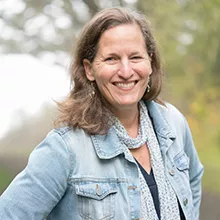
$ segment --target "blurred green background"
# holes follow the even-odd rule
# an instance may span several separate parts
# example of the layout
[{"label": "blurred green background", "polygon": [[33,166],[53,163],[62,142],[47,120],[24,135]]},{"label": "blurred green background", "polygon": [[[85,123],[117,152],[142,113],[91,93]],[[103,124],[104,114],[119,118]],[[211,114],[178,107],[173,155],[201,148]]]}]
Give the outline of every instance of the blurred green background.
[{"label": "blurred green background", "polygon": [[[120,6],[137,9],[145,13],[150,21],[162,55],[165,73],[165,83],[162,98],[174,104],[186,117],[191,128],[197,150],[201,160],[205,167],[203,182],[204,189],[201,212],[201,219],[218,220],[220,215],[220,125],[219,111],[220,107],[220,78],[219,74],[220,68],[220,0],[125,0],[115,0],[110,1],[104,0],[31,0],[2,0],[0,7],[0,51],[2,55],[11,53],[22,54],[29,54],[40,60],[45,60],[51,64],[59,65],[67,69],[68,58],[75,40],[83,24],[90,19],[95,12],[103,8],[114,6]],[[14,176],[25,166],[29,153],[45,136],[52,127],[56,112],[55,107],[45,103],[40,112],[34,116],[22,114],[20,126],[12,127],[7,134],[0,139],[0,194],[4,190]]]}]

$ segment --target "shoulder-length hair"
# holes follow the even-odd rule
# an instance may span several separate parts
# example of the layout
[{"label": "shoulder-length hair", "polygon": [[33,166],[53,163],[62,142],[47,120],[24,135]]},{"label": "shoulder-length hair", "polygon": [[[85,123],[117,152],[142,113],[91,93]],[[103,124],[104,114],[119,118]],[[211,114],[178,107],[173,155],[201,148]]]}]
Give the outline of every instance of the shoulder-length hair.
[{"label": "shoulder-length hair", "polygon": [[[123,8],[108,8],[99,12],[85,25],[76,43],[70,68],[72,88],[66,100],[58,104],[59,115],[55,124],[70,126],[74,128],[82,128],[89,134],[102,134],[106,133],[109,127],[109,118],[110,112],[107,102],[100,93],[96,86],[96,83],[92,86],[90,81],[86,77],[85,71],[82,60],[87,59],[92,63],[96,55],[98,48],[100,38],[106,29],[124,24],[136,24],[139,26],[144,38],[147,52],[151,58],[152,73],[150,83],[150,92],[146,92],[142,98],[144,100],[157,100],[157,98],[160,93],[162,85],[162,74],[160,57],[157,46],[148,22],[142,14],[134,11],[129,11]],[[95,95],[92,91],[92,88],[95,87]]]}]

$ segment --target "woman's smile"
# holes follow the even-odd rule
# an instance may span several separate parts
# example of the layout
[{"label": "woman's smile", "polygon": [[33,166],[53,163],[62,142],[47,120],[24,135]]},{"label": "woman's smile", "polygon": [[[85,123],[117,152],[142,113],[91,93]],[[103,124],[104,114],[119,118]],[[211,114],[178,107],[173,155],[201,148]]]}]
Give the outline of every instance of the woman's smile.
[{"label": "woman's smile", "polygon": [[116,82],[112,84],[114,85],[118,88],[123,90],[128,91],[132,89],[133,89],[137,82],[138,81],[134,81],[130,82]]}]

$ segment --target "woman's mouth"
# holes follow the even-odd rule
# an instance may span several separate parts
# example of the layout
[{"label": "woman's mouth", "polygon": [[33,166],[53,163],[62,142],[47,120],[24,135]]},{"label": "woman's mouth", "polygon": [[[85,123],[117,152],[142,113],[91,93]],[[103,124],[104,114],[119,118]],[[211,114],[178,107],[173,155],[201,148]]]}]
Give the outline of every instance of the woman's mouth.
[{"label": "woman's mouth", "polygon": [[129,89],[132,89],[135,85],[137,82],[138,81],[134,81],[130,82],[115,82],[114,85],[119,88],[122,89],[127,89],[125,90]]}]

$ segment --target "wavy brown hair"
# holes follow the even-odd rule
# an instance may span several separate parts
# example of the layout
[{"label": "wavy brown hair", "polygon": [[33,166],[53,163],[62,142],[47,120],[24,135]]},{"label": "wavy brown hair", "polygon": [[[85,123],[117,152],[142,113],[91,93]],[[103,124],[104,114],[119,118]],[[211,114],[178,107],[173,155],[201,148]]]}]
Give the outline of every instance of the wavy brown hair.
[{"label": "wavy brown hair", "polygon": [[[110,9],[105,9],[97,13],[84,27],[76,43],[74,52],[73,53],[73,59],[70,66],[72,88],[66,100],[58,104],[59,115],[55,124],[70,126],[74,128],[82,128],[89,134],[102,134],[107,132],[109,124],[108,122],[110,111],[107,102],[100,93],[95,83],[91,83],[86,76],[82,60],[87,59],[92,63],[98,50],[99,40],[105,30],[117,26],[124,24],[137,24],[140,28],[144,38],[145,39],[146,49],[151,58],[152,73],[150,83],[150,92],[144,94],[142,99],[147,100],[157,100],[157,98],[160,93],[162,85],[162,74],[160,57],[157,46],[148,22],[142,14],[134,11],[129,11],[123,8],[108,8]],[[95,88],[95,94],[92,93],[92,88]]]}]

